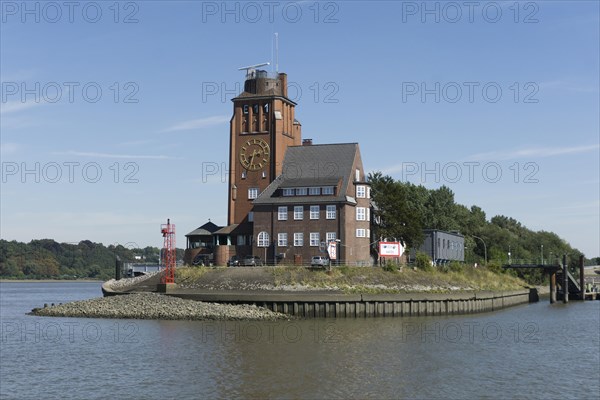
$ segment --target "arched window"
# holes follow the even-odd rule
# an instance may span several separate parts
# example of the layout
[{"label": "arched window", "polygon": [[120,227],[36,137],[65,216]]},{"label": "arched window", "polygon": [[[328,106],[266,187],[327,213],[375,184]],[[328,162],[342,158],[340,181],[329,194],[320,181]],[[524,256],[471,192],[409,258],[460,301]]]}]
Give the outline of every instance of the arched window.
[{"label": "arched window", "polygon": [[263,231],[259,233],[257,239],[257,246],[260,247],[269,247],[270,239],[268,232]]}]

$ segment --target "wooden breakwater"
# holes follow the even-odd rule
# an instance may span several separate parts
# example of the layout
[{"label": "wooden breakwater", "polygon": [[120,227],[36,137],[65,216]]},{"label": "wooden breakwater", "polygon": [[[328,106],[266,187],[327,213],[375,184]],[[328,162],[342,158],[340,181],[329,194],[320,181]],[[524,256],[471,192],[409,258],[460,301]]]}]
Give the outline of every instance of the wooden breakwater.
[{"label": "wooden breakwater", "polygon": [[375,317],[392,317],[457,315],[496,311],[513,306],[538,301],[537,289],[528,289],[515,291],[492,292],[431,293],[397,294],[354,294],[300,293],[288,292],[284,293],[216,292],[171,292],[166,295],[201,301],[234,304],[251,304],[298,317],[307,318],[352,318]]}]

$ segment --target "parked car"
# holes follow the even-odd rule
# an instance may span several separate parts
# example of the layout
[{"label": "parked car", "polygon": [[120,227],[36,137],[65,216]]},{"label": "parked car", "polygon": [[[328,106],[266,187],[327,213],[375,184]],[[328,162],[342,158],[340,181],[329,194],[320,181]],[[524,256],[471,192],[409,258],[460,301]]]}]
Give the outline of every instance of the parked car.
[{"label": "parked car", "polygon": [[256,256],[248,255],[249,256],[245,256],[242,260],[241,265],[246,266],[263,266],[263,263],[260,257]]},{"label": "parked car", "polygon": [[206,254],[198,253],[194,258],[192,262],[192,265],[197,266],[211,266],[212,262],[210,258],[210,255]]},{"label": "parked car", "polygon": [[240,266],[240,258],[237,256],[232,256],[227,262],[227,266],[230,267],[235,267]]},{"label": "parked car", "polygon": [[311,262],[311,266],[314,266],[325,267],[329,265],[329,258],[326,256],[313,256]]}]

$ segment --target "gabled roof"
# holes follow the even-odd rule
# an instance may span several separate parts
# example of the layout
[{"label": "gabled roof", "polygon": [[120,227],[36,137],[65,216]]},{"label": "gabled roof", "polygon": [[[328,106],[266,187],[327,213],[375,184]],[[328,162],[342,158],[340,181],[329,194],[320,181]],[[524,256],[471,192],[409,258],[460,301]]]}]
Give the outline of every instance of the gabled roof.
[{"label": "gabled roof", "polygon": [[190,236],[194,236],[211,235],[216,231],[222,228],[218,226],[210,221],[199,227],[193,231],[185,235],[186,237]]},{"label": "gabled roof", "polygon": [[[254,204],[284,204],[305,202],[309,200],[314,203],[337,201],[346,202],[346,192],[353,173],[352,167],[359,150],[357,143],[345,143],[343,144],[331,144],[296,146],[291,146],[287,148],[282,168],[283,173],[279,176],[254,200]],[[279,188],[292,188],[307,186],[337,186],[340,190],[333,196],[292,196],[288,197],[274,196]]]}]

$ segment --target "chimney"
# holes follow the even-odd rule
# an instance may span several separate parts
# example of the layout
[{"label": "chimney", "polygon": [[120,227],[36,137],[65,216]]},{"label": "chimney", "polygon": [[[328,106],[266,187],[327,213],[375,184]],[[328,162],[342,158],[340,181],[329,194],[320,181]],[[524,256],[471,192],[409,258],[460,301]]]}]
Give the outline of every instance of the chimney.
[{"label": "chimney", "polygon": [[279,73],[279,79],[281,83],[282,87],[282,96],[287,97],[288,93],[287,88],[288,81],[287,83],[287,74],[285,73]]},{"label": "chimney", "polygon": [[311,146],[313,144],[312,139],[303,139],[302,141],[302,145],[305,146]]}]

